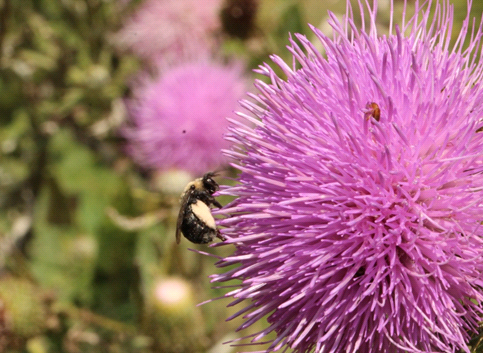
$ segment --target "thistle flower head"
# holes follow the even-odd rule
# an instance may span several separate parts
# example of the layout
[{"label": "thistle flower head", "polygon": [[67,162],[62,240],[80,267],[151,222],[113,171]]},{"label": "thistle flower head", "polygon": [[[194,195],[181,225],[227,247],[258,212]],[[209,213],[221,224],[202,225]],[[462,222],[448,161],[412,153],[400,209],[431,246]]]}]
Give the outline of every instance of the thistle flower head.
[{"label": "thistle flower head", "polygon": [[[376,8],[359,4],[361,12],[368,12],[369,23],[359,28],[354,24],[351,6],[347,6],[347,17],[340,23],[332,13],[329,21],[335,32],[332,39],[313,28],[325,51],[322,55],[306,37],[297,34],[289,48],[296,62],[292,68],[275,55],[271,58],[287,77],[281,79],[270,66],[265,64],[257,71],[270,79],[270,83],[256,82],[258,104],[242,103],[252,114],[243,116],[251,125],[234,121],[228,139],[235,144],[227,153],[240,173],[237,184],[220,192],[236,199],[219,211],[225,217],[218,222],[227,240],[222,245],[235,244],[234,253],[217,262],[219,267],[238,265],[212,277],[213,281],[241,280],[239,287],[225,295],[234,298],[232,305],[243,302],[245,306],[236,315],[245,318],[241,330],[266,317],[270,326],[252,337],[255,343],[272,331],[278,335],[267,351],[289,348],[296,352],[454,352],[461,349],[469,353],[466,343],[481,317],[483,262],[483,138],[481,117],[483,113],[483,67],[476,59],[482,34],[481,27],[471,31],[472,25],[467,17],[455,45],[449,45],[454,13],[448,2],[416,2],[416,14],[396,26],[391,19],[389,35],[380,36],[376,28]],[[462,43],[468,35],[470,44],[465,50]]]},{"label": "thistle flower head", "polygon": [[126,129],[125,135],[129,141],[128,151],[139,164],[148,169],[162,170],[179,169],[198,175],[202,174],[208,170],[219,168],[226,160],[220,151],[229,146],[229,142],[222,139],[228,125],[226,118],[232,114],[245,91],[245,85],[240,66],[234,65],[223,65],[212,62],[195,62],[182,64],[165,71],[155,80],[145,80],[138,86],[133,88],[134,97],[128,104],[133,127]]},{"label": "thistle flower head", "polygon": [[200,50],[205,51],[215,45],[213,33],[222,26],[218,15],[221,8],[221,0],[205,0],[201,2],[197,0],[146,0],[134,14],[126,22],[123,28],[117,33],[116,40],[119,45],[128,49],[143,58],[153,61],[161,59],[167,62],[176,62],[180,60],[189,59],[198,56]]}]

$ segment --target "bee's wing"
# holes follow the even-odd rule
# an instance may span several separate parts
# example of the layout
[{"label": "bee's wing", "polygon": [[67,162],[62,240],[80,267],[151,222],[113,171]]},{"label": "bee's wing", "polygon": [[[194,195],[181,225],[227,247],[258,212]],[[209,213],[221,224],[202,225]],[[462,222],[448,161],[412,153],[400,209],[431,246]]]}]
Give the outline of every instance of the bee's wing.
[{"label": "bee's wing", "polygon": [[183,196],[181,202],[180,209],[177,220],[176,235],[176,243],[179,244],[181,239],[181,226],[183,221],[185,209],[186,209],[187,203],[190,196],[190,192],[188,190]]}]

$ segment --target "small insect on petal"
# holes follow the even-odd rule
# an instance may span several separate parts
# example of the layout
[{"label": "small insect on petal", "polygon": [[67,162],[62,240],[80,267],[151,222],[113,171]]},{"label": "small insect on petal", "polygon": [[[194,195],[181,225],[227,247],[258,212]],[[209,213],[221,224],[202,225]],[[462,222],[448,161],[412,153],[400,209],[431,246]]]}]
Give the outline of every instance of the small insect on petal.
[{"label": "small insect on petal", "polygon": [[376,121],[380,121],[381,110],[378,104],[374,102],[371,102],[367,104],[366,107],[368,109],[365,114],[365,117],[368,121],[372,116]]}]

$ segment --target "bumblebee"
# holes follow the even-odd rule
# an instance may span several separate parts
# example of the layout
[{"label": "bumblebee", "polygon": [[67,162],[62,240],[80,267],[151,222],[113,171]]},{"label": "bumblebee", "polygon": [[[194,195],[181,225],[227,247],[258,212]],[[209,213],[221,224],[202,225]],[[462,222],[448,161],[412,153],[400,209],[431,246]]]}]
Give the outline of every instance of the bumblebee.
[{"label": "bumblebee", "polygon": [[223,207],[212,195],[219,189],[219,185],[215,182],[213,178],[216,174],[213,172],[207,172],[204,176],[189,183],[185,188],[181,198],[181,205],[177,221],[176,236],[176,242],[180,244],[181,233],[189,240],[194,243],[201,244],[205,244],[213,241],[215,237],[225,240],[216,227],[215,221],[211,213],[211,204],[219,208]]}]

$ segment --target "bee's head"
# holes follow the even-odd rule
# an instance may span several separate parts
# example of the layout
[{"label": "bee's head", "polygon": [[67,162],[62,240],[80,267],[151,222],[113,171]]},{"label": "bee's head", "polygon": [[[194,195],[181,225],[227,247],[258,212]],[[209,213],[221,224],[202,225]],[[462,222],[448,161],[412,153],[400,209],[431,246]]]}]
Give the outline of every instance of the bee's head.
[{"label": "bee's head", "polygon": [[219,189],[219,186],[213,178],[216,174],[215,172],[207,172],[202,178],[203,188],[209,192],[211,195]]}]

